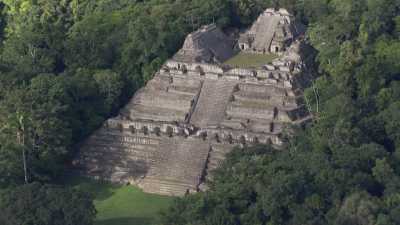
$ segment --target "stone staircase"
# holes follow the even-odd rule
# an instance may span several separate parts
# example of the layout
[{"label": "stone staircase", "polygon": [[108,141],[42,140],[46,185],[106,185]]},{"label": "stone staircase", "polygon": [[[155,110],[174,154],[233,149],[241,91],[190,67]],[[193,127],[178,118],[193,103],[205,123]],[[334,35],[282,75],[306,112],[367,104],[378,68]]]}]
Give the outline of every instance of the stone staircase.
[{"label": "stone staircase", "polygon": [[198,138],[186,138],[177,136],[170,138],[166,136],[146,136],[142,134],[133,134],[128,131],[121,132],[120,130],[103,128],[99,130],[88,139],[81,150],[78,162],[84,175],[95,178],[107,180],[120,183],[137,183],[145,192],[177,196],[182,196],[188,191],[192,192],[197,191],[198,186],[203,178],[203,173],[205,169],[210,148],[209,143]]},{"label": "stone staircase", "polygon": [[216,126],[224,119],[225,115],[226,106],[227,106],[237,83],[233,81],[215,80],[208,80],[208,79],[204,81],[200,96],[190,122],[190,123],[200,127]]},{"label": "stone staircase", "polygon": [[[267,23],[256,23],[254,28],[256,33],[260,34],[261,36],[260,37],[256,39],[254,44],[256,48],[260,49],[264,47],[269,47],[273,38],[274,32],[270,31],[276,30],[277,22],[281,19],[277,16],[273,16],[268,18],[270,20],[264,21]],[[264,18],[260,16],[258,20],[262,20]]]},{"label": "stone staircase", "polygon": [[221,164],[225,158],[228,153],[232,151],[234,145],[230,144],[217,143],[213,143],[212,145],[211,143],[211,148],[208,159],[206,172],[207,176],[207,179],[212,179],[212,171],[218,168]]},{"label": "stone staircase", "polygon": [[152,193],[180,196],[184,195],[188,191],[195,192],[202,178],[209,150],[209,144],[201,139],[195,138],[188,138],[188,139],[176,137],[164,141],[162,151],[166,151],[165,157],[158,162],[158,166],[150,169],[146,176],[140,184],[140,187],[147,192]]},{"label": "stone staircase", "polygon": [[111,129],[102,128],[93,134],[86,142],[81,150],[78,160],[76,162],[81,169],[84,175],[97,178],[108,180],[119,183],[130,182],[143,176],[153,167],[156,166],[159,156],[158,152],[159,150],[160,138],[152,136],[145,136],[137,134],[133,135],[128,132],[122,132]]}]

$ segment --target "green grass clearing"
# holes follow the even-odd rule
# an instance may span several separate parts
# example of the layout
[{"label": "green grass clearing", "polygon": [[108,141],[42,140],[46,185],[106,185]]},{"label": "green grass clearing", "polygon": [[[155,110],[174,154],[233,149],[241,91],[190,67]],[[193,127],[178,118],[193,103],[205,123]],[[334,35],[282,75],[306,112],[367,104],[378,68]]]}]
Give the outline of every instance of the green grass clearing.
[{"label": "green grass clearing", "polygon": [[272,61],[278,57],[278,55],[270,53],[271,54],[256,54],[246,53],[240,52],[235,56],[227,60],[224,64],[236,67],[259,67],[272,62]]},{"label": "green grass clearing", "polygon": [[97,210],[97,216],[95,225],[154,225],[159,223],[159,212],[168,208],[172,202],[174,198],[172,197],[143,193],[139,188],[133,186],[117,185],[104,182],[95,181],[84,178],[74,178],[67,181],[67,184],[92,193],[95,197],[94,203]]}]

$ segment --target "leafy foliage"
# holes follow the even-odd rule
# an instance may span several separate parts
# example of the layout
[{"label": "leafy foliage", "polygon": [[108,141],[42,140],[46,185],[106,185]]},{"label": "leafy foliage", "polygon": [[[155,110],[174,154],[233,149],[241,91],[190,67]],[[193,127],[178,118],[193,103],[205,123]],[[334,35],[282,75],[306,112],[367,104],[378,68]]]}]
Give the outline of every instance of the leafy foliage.
[{"label": "leafy foliage", "polygon": [[39,224],[44,225],[74,225],[78,224],[85,225],[89,225],[93,224],[96,213],[91,197],[85,193],[71,189],[48,185],[42,185],[38,183],[32,183],[32,184],[21,186],[11,191],[6,192],[2,197],[0,203],[0,211],[1,209],[0,220],[1,224],[10,225],[24,224],[29,225]]},{"label": "leafy foliage", "polygon": [[[400,6],[398,1],[383,0],[363,1],[342,1],[305,0],[303,1],[291,1],[291,9],[309,26],[308,39],[311,45],[318,51],[316,61],[320,75],[313,83],[312,87],[305,92],[314,116],[314,122],[291,137],[283,150],[277,151],[268,146],[259,146],[254,148],[236,149],[216,174],[207,192],[181,199],[164,215],[164,224],[341,224],[394,224],[400,224],[398,203],[400,179],[399,166],[399,126],[398,121],[400,113],[398,93],[399,69],[397,65],[399,37],[397,31]],[[255,5],[257,1],[242,1]]]}]

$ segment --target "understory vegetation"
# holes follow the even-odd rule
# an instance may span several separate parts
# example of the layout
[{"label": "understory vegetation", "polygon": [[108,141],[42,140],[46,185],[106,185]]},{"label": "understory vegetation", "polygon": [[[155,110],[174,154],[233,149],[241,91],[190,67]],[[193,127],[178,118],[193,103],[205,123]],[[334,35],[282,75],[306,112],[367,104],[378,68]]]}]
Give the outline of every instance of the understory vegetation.
[{"label": "understory vegetation", "polygon": [[0,156],[0,224],[38,224],[42,225],[69,224],[91,225],[95,222],[94,198],[90,190],[52,184],[62,178],[76,152],[76,146],[125,104],[137,89],[144,85],[165,60],[174,54],[182,45],[185,35],[204,24],[215,22],[223,28],[248,26],[267,7],[285,7],[308,27],[306,41],[316,50],[316,56],[305,56],[307,60],[314,60],[314,65],[308,69],[316,76],[312,86],[305,91],[305,98],[314,121],[287,137],[287,143],[283,150],[275,151],[269,145],[235,150],[216,173],[209,191],[176,200],[162,218],[165,225],[265,225],[286,224],[391,225],[400,224],[400,1],[396,0],[152,0],[145,1],[127,0],[2,0],[0,4]]}]

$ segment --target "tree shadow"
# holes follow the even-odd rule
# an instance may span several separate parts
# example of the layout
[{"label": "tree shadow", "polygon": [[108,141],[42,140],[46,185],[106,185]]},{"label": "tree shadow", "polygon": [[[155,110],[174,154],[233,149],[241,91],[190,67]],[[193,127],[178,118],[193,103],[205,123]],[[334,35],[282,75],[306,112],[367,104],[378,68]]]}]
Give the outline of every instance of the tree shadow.
[{"label": "tree shadow", "polygon": [[128,217],[124,218],[117,218],[101,220],[95,222],[95,225],[152,225],[154,224],[154,220],[150,218],[140,217]]},{"label": "tree shadow", "polygon": [[81,191],[83,191],[88,193],[92,195],[94,199],[99,200],[104,200],[110,198],[114,193],[113,189],[114,190],[117,186],[116,184],[113,184],[107,181],[97,180],[95,180],[90,178],[78,176],[67,176],[69,177],[64,177],[64,185],[72,187]]}]

